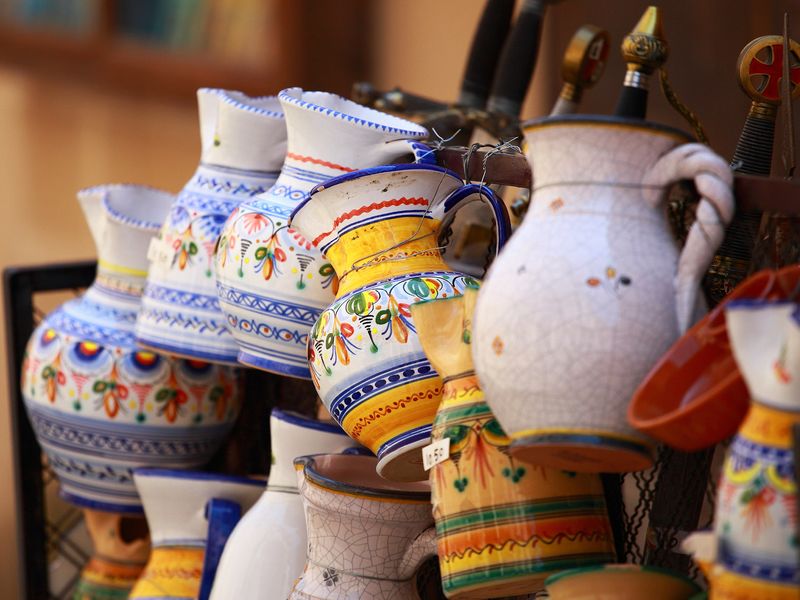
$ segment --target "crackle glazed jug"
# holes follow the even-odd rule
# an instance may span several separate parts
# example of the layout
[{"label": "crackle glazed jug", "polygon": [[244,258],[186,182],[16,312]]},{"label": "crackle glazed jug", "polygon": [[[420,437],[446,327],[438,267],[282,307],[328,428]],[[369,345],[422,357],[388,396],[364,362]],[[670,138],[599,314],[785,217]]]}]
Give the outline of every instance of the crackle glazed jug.
[{"label": "crackle glazed jug", "polygon": [[293,213],[290,224],[329,259],[340,279],[336,299],[321,313],[308,337],[308,362],[314,383],[331,415],[349,435],[379,456],[378,473],[387,478],[400,481],[426,480],[420,448],[428,443],[432,424],[440,398],[442,381],[430,365],[419,341],[410,308],[417,301],[456,295],[477,282],[470,276],[450,269],[439,251],[439,231],[445,231],[459,207],[479,198],[489,205],[496,226],[495,250],[501,247],[511,232],[504,206],[488,187],[464,184],[454,173],[433,165],[396,165],[367,169],[338,177],[314,188]]},{"label": "crackle glazed jug", "polygon": [[75,589],[73,600],[127,600],[129,593],[145,566],[150,552],[150,542],[147,526],[143,516],[128,516],[89,509],[83,509],[84,521],[91,538],[93,546],[92,556],[82,570],[80,579]]},{"label": "crackle glazed jug", "polygon": [[[652,464],[653,442],[626,422],[627,406],[636,388],[655,363],[703,309],[698,286],[733,214],[732,173],[723,160],[703,145],[686,143],[689,137],[677,130],[647,122],[611,117],[577,115],[543,119],[525,125],[529,159],[536,174],[531,206],[521,226],[490,269],[477,301],[473,347],[475,367],[493,413],[512,441],[511,453],[540,464],[580,472],[618,472],[640,470]],[[684,178],[693,179],[701,197],[695,222],[681,251],[673,239],[664,209],[668,186]]]},{"label": "crackle glazed jug", "polygon": [[714,565],[705,572],[710,582],[710,600],[757,598],[767,600],[784,600],[800,598],[800,548],[798,544],[797,485],[793,444],[793,428],[800,424],[800,305],[787,301],[741,300],[731,302],[726,310],[727,329],[736,362],[750,392],[752,401],[749,413],[728,450],[718,488],[714,530],[716,546]]},{"label": "crackle glazed jug", "polygon": [[145,568],[129,595],[131,600],[175,599],[188,600],[208,600],[221,553],[232,530],[242,515],[253,505],[264,490],[264,481],[222,474],[160,469],[138,469],[134,474],[137,488],[141,495],[151,535],[153,549]]},{"label": "crackle glazed jug", "polygon": [[424,560],[435,555],[435,534],[430,504],[430,489],[427,482],[399,483],[384,480],[375,473],[375,457],[339,454],[302,457],[295,460],[308,532],[307,566],[289,596],[289,600],[412,600],[417,598],[414,575]]},{"label": "crackle glazed jug", "polygon": [[337,453],[352,448],[356,444],[336,424],[307,418],[295,413],[273,409],[270,418],[272,461],[267,488],[256,503],[239,522],[229,538],[219,564],[211,596],[211,600],[260,600],[266,598],[286,598],[305,566],[307,544],[306,527],[302,502],[297,487],[297,477],[293,462],[295,458],[311,453]]},{"label": "crackle glazed jug", "polygon": [[213,253],[222,227],[228,217],[242,202],[266,191],[276,180],[286,150],[286,128],[280,105],[275,97],[251,98],[239,92],[216,89],[201,89],[197,91],[202,152],[197,170],[181,191],[149,252],[150,264],[141,310],[136,323],[136,337],[140,345],[174,355],[232,365],[237,364],[237,346],[227,328],[217,298]]},{"label": "crackle glazed jug", "polygon": [[510,442],[490,411],[474,372],[471,355],[472,319],[478,291],[468,287],[462,295],[416,303],[411,308],[421,343],[432,364],[444,381],[442,400],[433,425],[432,441],[449,440],[448,458],[432,467],[430,473],[433,513],[436,523],[439,561],[443,589],[448,598],[493,598],[527,594],[543,590],[545,577],[564,569],[615,561],[614,544],[599,475],[570,473],[538,466],[508,454]]},{"label": "crackle glazed jug", "polygon": [[142,512],[131,469],[144,466],[192,468],[204,465],[222,443],[235,422],[240,409],[238,370],[203,362],[174,359],[137,348],[134,338],[134,326],[145,281],[148,244],[163,222],[173,200],[172,195],[139,185],[108,185],[83,190],[77,195],[98,250],[97,279],[81,297],[67,302],[43,320],[30,339],[23,364],[21,388],[32,427],[60,483],[60,495],[77,505],[112,512]]},{"label": "crackle glazed jug", "polygon": [[216,254],[219,302],[226,316],[228,326],[239,347],[239,361],[252,367],[300,378],[310,378],[306,355],[308,333],[322,310],[333,301],[337,285],[336,272],[313,243],[287,224],[290,214],[312,187],[331,178],[363,168],[395,162],[403,157],[428,156],[431,150],[413,140],[427,137],[427,130],[417,124],[362,106],[333,94],[290,88],[280,92],[279,99],[286,118],[288,145],[285,161],[277,181],[267,192],[245,202],[232,214],[223,228]]}]

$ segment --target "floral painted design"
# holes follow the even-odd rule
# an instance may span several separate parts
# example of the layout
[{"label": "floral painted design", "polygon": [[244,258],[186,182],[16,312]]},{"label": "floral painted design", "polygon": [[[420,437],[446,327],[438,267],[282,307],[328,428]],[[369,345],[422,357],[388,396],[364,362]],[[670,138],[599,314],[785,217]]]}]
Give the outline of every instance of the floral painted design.
[{"label": "floral painted design", "polygon": [[107,416],[112,419],[115,418],[120,411],[127,412],[124,403],[128,396],[129,391],[127,386],[120,382],[116,364],[112,368],[112,370],[107,379],[97,379],[92,386],[92,391],[99,395],[96,401],[96,408],[102,406]]},{"label": "floral painted design", "polygon": [[334,294],[338,284],[334,268],[325,261],[319,267],[313,266],[323,258],[317,253],[310,253],[312,245],[298,233],[279,220],[274,220],[267,214],[250,209],[239,207],[230,217],[220,237],[216,252],[218,271],[223,273],[229,263],[236,264],[236,277],[245,278],[248,270],[266,281],[294,275],[297,279],[295,286],[298,290],[305,290],[316,273],[321,277],[321,288],[326,289],[333,287]]},{"label": "floral painted design", "polygon": [[604,277],[598,277],[594,276],[590,277],[586,280],[586,284],[590,287],[595,288],[604,288],[618,295],[621,289],[632,284],[632,279],[626,275],[618,273],[616,268],[610,266],[605,269]]},{"label": "floral painted design", "polygon": [[348,366],[354,357],[366,352],[372,354],[378,353],[383,345],[391,343],[406,344],[417,335],[409,307],[415,302],[458,295],[468,286],[478,287],[477,281],[468,276],[450,273],[420,275],[416,277],[403,277],[353,292],[339,299],[329,308],[323,311],[312,329],[308,347],[308,354],[313,380],[318,384],[320,376],[331,376],[335,366]]}]

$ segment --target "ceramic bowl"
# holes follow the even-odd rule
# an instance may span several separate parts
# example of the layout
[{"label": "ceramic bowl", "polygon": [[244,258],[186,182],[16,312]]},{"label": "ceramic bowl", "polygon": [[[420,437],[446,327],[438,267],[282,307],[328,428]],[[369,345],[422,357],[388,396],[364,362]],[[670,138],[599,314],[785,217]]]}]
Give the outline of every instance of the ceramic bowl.
[{"label": "ceramic bowl", "polygon": [[547,578],[545,584],[550,600],[643,600],[687,600],[702,591],[700,587],[688,578],[669,570],[656,567],[627,564],[610,564],[566,570]]},{"label": "ceramic bowl", "polygon": [[749,396],[730,349],[725,321],[725,307],[734,299],[782,299],[791,294],[800,281],[800,266],[796,265],[776,271],[764,270],[748,278],[674,344],[653,368],[634,394],[628,410],[628,421],[637,429],[679,450],[690,452],[711,446],[734,434],[744,418],[749,406]]}]

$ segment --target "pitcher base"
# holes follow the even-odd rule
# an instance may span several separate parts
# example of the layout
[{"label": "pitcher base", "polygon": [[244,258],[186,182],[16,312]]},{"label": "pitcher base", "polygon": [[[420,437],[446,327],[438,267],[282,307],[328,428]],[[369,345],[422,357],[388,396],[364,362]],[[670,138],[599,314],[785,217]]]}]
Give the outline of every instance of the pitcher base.
[{"label": "pitcher base", "polygon": [[429,436],[427,438],[413,442],[386,453],[378,453],[379,461],[376,467],[377,473],[382,477],[391,481],[408,482],[424,481],[428,479],[428,474],[423,468],[422,449],[430,443]]},{"label": "pitcher base", "polygon": [[539,465],[562,470],[589,473],[617,473],[643,470],[653,466],[654,448],[640,439],[603,433],[549,430],[540,432],[529,431],[510,436],[512,440],[510,451],[513,456]]}]

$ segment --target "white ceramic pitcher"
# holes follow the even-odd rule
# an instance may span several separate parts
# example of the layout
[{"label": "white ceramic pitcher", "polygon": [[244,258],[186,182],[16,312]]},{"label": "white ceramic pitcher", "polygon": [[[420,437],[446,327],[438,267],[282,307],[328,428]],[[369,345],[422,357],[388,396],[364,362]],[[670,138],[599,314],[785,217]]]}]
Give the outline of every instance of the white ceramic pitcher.
[{"label": "white ceramic pitcher", "polygon": [[[652,442],[627,424],[626,411],[630,398],[644,376],[702,308],[698,295],[699,283],[733,215],[732,174],[727,164],[704,145],[686,144],[688,136],[671,128],[636,120],[578,115],[544,119],[525,125],[528,155],[536,175],[531,206],[525,219],[488,272],[476,308],[473,350],[475,367],[493,413],[512,440],[512,451],[545,466],[585,472],[616,472],[643,469],[651,464]],[[667,186],[683,178],[693,179],[702,197],[697,210],[697,219],[682,250],[676,246],[664,211]]]}]

